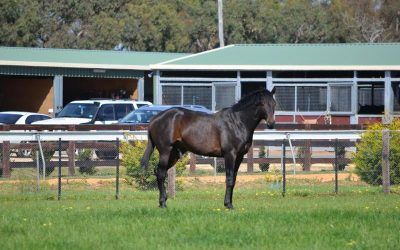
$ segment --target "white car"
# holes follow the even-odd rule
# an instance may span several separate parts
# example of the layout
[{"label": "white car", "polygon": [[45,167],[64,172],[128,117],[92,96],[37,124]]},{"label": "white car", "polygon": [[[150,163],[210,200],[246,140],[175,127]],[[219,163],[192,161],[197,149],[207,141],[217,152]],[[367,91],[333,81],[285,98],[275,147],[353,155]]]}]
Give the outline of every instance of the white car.
[{"label": "white car", "polygon": [[27,112],[7,111],[5,112],[0,112],[0,124],[32,124],[33,122],[51,119],[51,117],[50,116],[38,113]]},{"label": "white car", "polygon": [[152,105],[152,103],[145,101],[123,100],[93,100],[85,100],[73,101],[66,105],[56,116],[56,118],[31,123],[37,125],[67,125],[90,124],[112,124],[116,123],[127,114],[143,106]]},{"label": "white car", "polygon": [[[67,125],[90,124],[112,124],[116,123],[125,116],[132,111],[144,106],[152,105],[152,103],[145,101],[123,100],[118,99],[114,100],[109,99],[103,100],[96,99],[92,100],[87,100],[73,101],[66,105],[56,116],[56,118],[35,122],[32,124],[37,125]],[[104,150],[98,149],[94,151],[99,159],[115,159],[117,156],[114,150]],[[75,154],[79,154],[79,150],[77,150]]]},{"label": "white car", "polygon": [[[9,125],[14,124],[18,125],[31,124],[34,122],[46,120],[51,119],[51,117],[47,115],[38,113],[27,112],[7,111],[5,112],[0,112],[0,124],[7,124]],[[20,157],[29,157],[31,154],[31,150],[25,149],[20,149],[14,152]],[[12,141],[12,143],[22,143],[24,142],[18,141]]]}]

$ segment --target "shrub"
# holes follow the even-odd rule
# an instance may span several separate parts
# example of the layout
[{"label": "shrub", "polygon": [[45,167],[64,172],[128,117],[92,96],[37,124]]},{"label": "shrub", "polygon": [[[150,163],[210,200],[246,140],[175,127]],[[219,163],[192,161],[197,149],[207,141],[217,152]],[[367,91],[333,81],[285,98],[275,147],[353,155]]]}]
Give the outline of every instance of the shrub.
[{"label": "shrub", "polygon": [[[363,134],[361,140],[357,145],[357,151],[353,156],[353,160],[355,164],[355,173],[364,181],[372,185],[382,185],[382,129],[387,128],[390,130],[400,130],[400,120],[394,120],[390,125],[374,124],[367,129],[367,132]],[[390,163],[390,180],[391,184],[400,184],[400,132],[391,132],[390,147],[389,159]]]},{"label": "shrub", "polygon": [[[45,161],[45,176],[49,176],[54,170],[55,169],[54,165],[52,165],[51,166],[50,161],[55,152],[54,150],[43,150],[43,154]],[[43,173],[43,167],[42,162],[41,155],[39,151],[33,150],[35,151],[32,151],[32,159],[35,163],[36,161],[36,154],[39,153],[39,172],[41,176]]]},{"label": "shrub", "polygon": [[[146,147],[146,143],[141,141],[135,141],[135,144],[133,145],[128,142],[122,142],[121,145],[120,152],[122,153],[122,157],[121,161],[123,166],[126,167],[126,173],[127,177],[129,183],[135,182],[139,189],[145,190],[157,188],[157,183],[155,173],[154,175],[159,159],[159,155],[156,149],[154,151],[150,158],[147,171],[144,171],[141,167],[140,162],[143,155]],[[175,165],[176,171],[176,175],[181,176],[186,168],[186,165],[189,161],[188,156],[184,155]]]},{"label": "shrub", "polygon": [[92,160],[93,152],[91,149],[81,149],[83,150],[79,150],[78,153],[77,160],[81,162],[81,164],[83,165],[79,166],[79,171],[81,174],[85,174],[92,175],[96,173],[96,169],[94,165]]},{"label": "shrub", "polygon": [[265,179],[267,183],[281,183],[282,181],[283,176],[282,175],[281,171],[278,169],[273,170],[271,173],[267,173],[265,176]]},{"label": "shrub", "polygon": [[[259,150],[258,157],[261,158],[267,158],[268,156],[268,155],[265,150],[265,147],[263,146],[261,146]],[[262,172],[267,172],[269,170],[270,164],[271,163],[261,163],[260,162],[259,167]]]}]

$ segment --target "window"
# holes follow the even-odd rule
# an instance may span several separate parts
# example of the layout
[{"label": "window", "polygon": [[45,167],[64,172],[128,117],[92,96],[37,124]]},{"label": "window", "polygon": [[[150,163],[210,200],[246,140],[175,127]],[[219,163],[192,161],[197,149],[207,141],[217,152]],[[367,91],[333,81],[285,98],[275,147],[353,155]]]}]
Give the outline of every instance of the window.
[{"label": "window", "polygon": [[97,116],[97,120],[102,121],[111,121],[116,120],[115,117],[114,113],[114,109],[113,105],[109,104],[101,106],[101,107]]},{"label": "window", "polygon": [[115,104],[114,106],[116,115],[116,119],[118,120],[122,118],[127,115],[127,114],[133,110],[133,105],[131,104]]},{"label": "window", "polygon": [[27,117],[25,121],[26,124],[30,124],[34,122],[43,120],[50,119],[48,116],[40,115],[31,115]]},{"label": "window", "polygon": [[384,87],[383,83],[364,83],[358,85],[358,104],[359,108],[358,113],[361,114],[382,114],[384,110]]},{"label": "window", "polygon": [[224,108],[232,106],[235,102],[235,96],[236,88],[234,84],[215,84],[215,110],[220,110]]},{"label": "window", "polygon": [[22,117],[22,115],[16,114],[12,114],[2,113],[4,114],[0,114],[0,123],[9,124],[15,124],[18,120],[18,119]]},{"label": "window", "polygon": [[183,105],[201,105],[209,109],[212,109],[212,87],[210,86],[184,86],[183,89]]},{"label": "window", "polygon": [[277,86],[276,89],[275,95],[276,105],[276,110],[279,111],[295,111],[295,86]]},{"label": "window", "polygon": [[140,108],[144,106],[148,106],[150,104],[141,104],[137,103],[136,106],[137,104],[137,108]]},{"label": "window", "polygon": [[181,94],[182,88],[181,86],[162,86],[162,104],[167,105],[181,105],[181,98],[182,92]]},{"label": "window", "polygon": [[339,85],[337,86],[331,86],[330,88],[330,92],[331,98],[330,111],[335,112],[351,112],[351,91],[352,87],[349,85]]},{"label": "window", "polygon": [[400,112],[400,82],[392,82],[392,87],[394,95],[393,98],[393,111],[398,112],[396,113]]},{"label": "window", "polygon": [[98,104],[84,103],[69,103],[58,113],[57,117],[64,117],[85,118],[93,118],[95,114],[98,109]]},{"label": "window", "polygon": [[297,110],[300,111],[326,111],[327,109],[327,87],[317,86],[298,86],[297,89]]}]

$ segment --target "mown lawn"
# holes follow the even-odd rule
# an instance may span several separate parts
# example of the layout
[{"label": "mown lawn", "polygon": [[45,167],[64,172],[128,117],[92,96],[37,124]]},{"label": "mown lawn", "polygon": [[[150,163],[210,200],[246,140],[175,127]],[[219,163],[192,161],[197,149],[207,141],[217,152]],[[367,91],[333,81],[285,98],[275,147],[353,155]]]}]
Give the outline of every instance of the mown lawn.
[{"label": "mown lawn", "polygon": [[66,190],[61,201],[56,201],[56,190],[48,189],[38,193],[28,189],[12,193],[3,185],[0,191],[0,249],[232,249],[400,249],[400,198],[398,194],[384,195],[374,190],[348,192],[338,195],[301,192],[289,192],[286,197],[282,198],[279,191],[256,185],[241,187],[235,190],[235,211],[228,211],[223,208],[223,190],[222,186],[197,187],[193,186],[177,193],[177,198],[168,200],[168,209],[158,209],[157,204],[158,193],[154,191],[147,192],[130,190],[129,186],[122,186],[121,199],[115,200],[111,186],[101,189]]}]

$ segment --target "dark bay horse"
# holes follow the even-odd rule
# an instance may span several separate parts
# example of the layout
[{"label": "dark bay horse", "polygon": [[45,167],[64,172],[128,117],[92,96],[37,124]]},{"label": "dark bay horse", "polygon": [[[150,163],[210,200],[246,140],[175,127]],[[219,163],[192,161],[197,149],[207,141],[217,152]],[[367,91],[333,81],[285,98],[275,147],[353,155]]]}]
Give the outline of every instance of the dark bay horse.
[{"label": "dark bay horse", "polygon": [[148,143],[143,157],[141,163],[143,169],[147,169],[149,159],[155,147],[158,149],[160,157],[158,166],[155,172],[160,193],[159,200],[160,207],[166,207],[167,194],[164,183],[167,175],[167,170],[173,166],[177,162],[181,155],[187,151],[200,155],[215,157],[223,157],[225,161],[226,175],[226,190],[224,202],[225,207],[232,209],[232,196],[238,170],[244,156],[248,151],[252,143],[252,137],[255,129],[261,120],[266,119],[268,128],[273,128],[275,121],[274,122],[275,101],[273,97],[275,91],[275,87],[271,92],[267,90],[261,90],[253,93],[243,98],[231,107],[223,109],[215,114],[207,114],[182,108],[175,108],[169,109],[155,116],[150,123],[148,129]]}]

